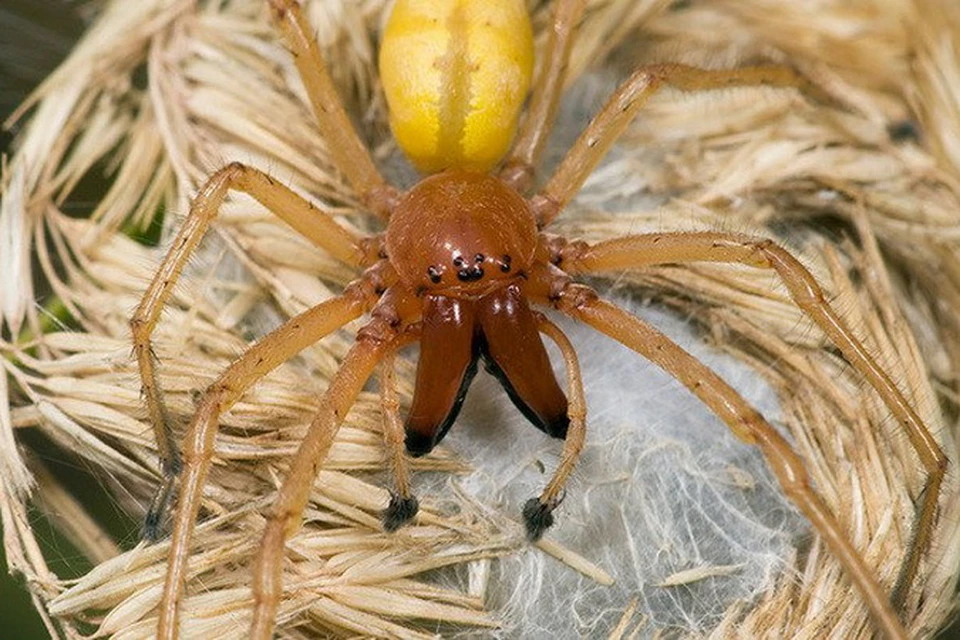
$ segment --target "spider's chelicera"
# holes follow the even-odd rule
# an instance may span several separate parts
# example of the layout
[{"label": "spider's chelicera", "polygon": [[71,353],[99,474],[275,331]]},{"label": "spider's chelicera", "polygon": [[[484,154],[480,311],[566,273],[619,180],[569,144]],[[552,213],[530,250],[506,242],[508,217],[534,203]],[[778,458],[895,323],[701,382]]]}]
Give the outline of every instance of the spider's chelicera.
[{"label": "spider's chelicera", "polygon": [[[332,216],[256,169],[235,163],[214,174],[199,190],[188,217],[130,323],[144,391],[163,466],[164,481],[147,519],[146,536],[155,538],[173,495],[177,493],[172,545],[158,628],[160,638],[176,637],[190,541],[212,455],[219,417],[258,379],[311,344],[366,313],[368,319],[332,379],[280,491],[255,562],[253,638],[270,638],[280,597],[284,541],[298,525],[316,475],[340,425],[367,380],[380,365],[385,439],[396,486],[382,523],[391,532],[414,517],[418,506],[411,489],[403,449],[416,457],[430,452],[452,426],[480,361],[497,377],[516,406],[539,430],[564,441],[562,458],[546,489],[522,508],[529,538],[536,540],[550,525],[584,441],[586,411],[576,354],[566,336],[534,307],[552,307],[614,338],[671,373],[715,412],[739,438],[759,447],[790,500],[808,517],[864,597],[880,629],[892,637],[906,637],[893,606],[903,601],[931,532],[945,463],[942,452],[904,396],[828,303],[814,278],[793,255],[767,239],[717,232],[657,233],[620,237],[590,245],[544,233],[648,98],[664,85],[687,91],[760,84],[799,89],[818,99],[821,92],[788,67],[770,66],[711,71],[675,64],[642,67],[627,78],[591,122],[541,188],[528,198],[534,171],[556,111],[573,32],[583,8],[583,0],[558,0],[542,69],[532,90],[527,116],[513,138],[531,75],[533,50],[530,25],[521,0],[398,0],[381,44],[380,69],[394,135],[408,156],[428,176],[403,194],[385,183],[342,109],[308,24],[294,0],[271,0],[267,3],[292,53],[332,159],[365,205],[387,222],[384,234],[361,239],[335,222]],[[891,599],[810,483],[802,461],[780,435],[723,380],[650,325],[606,301],[574,277],[659,264],[697,261],[732,262],[776,271],[792,297],[878,393],[901,424],[928,472],[914,538]],[[182,269],[230,190],[247,192],[317,246],[364,273],[340,294],[294,317],[250,347],[205,391],[182,445],[175,441],[158,385],[150,335]],[[414,340],[421,343],[414,396],[404,424],[396,414],[393,355]],[[555,341],[566,364],[566,394],[555,377],[540,335]]]},{"label": "spider's chelicera", "polygon": [[[524,287],[534,268],[539,238],[534,218],[525,199],[496,176],[460,170],[449,170],[424,179],[401,198],[391,216],[385,236],[386,253],[399,278],[399,285],[423,300],[419,334],[421,347],[414,398],[405,424],[407,450],[414,455],[425,455],[440,441],[455,420],[480,358],[501,382],[515,404],[533,424],[553,437],[565,438],[568,426],[567,399],[555,378],[538,331],[538,319],[528,302]],[[530,529],[530,535],[536,539],[543,531]],[[424,211],[433,212],[425,221]]]}]

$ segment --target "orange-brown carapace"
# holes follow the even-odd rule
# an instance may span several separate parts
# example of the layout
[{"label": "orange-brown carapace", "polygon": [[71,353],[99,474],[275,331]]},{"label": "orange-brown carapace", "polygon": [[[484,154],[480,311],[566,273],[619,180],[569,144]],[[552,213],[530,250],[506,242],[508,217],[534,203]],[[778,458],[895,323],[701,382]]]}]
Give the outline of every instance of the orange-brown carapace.
[{"label": "orange-brown carapace", "polygon": [[565,437],[568,423],[567,401],[555,378],[534,317],[523,291],[538,242],[536,222],[526,200],[497,177],[463,170],[449,170],[422,180],[401,198],[388,223],[385,241],[388,257],[403,283],[422,299],[421,346],[414,397],[406,425],[406,447],[414,456],[429,452],[453,424],[480,359],[501,382],[515,404],[532,423],[553,437]]}]

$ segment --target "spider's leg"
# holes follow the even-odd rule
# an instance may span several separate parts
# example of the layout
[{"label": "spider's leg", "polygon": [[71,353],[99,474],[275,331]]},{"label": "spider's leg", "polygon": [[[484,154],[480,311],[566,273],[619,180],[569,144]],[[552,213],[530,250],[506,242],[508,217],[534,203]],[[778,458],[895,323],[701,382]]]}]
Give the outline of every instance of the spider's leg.
[{"label": "spider's leg", "polygon": [[345,176],[364,204],[384,218],[388,218],[396,195],[394,189],[388,185],[375,166],[368,150],[359,137],[344,109],[329,74],[310,25],[296,0],[268,0],[274,19],[287,45],[290,49],[309,98],[323,138],[336,166]]},{"label": "spider's leg", "polygon": [[205,392],[184,438],[183,467],[164,588],[160,607],[157,634],[159,638],[172,640],[178,636],[178,617],[185,580],[189,547],[213,454],[215,436],[218,430],[220,414],[230,408],[249,387],[279,365],[322,338],[363,314],[373,305],[377,297],[376,288],[369,277],[349,285],[343,295],[325,301],[290,319],[253,345],[220,376]]},{"label": "spider's leg", "polygon": [[565,334],[552,322],[538,312],[537,317],[539,331],[549,337],[559,348],[565,361],[568,389],[568,410],[569,423],[559,464],[546,488],[538,498],[530,499],[524,507],[523,513],[528,536],[533,541],[538,540],[546,529],[553,524],[552,511],[559,505],[563,498],[565,485],[578,460],[585,441],[586,431],[586,404],[579,362],[574,347]]},{"label": "spider's leg", "polygon": [[591,246],[581,243],[571,244],[554,257],[569,274],[590,273],[640,267],[654,264],[696,262],[734,262],[775,271],[782,280],[795,304],[811,318],[837,347],[845,358],[872,386],[901,425],[928,475],[921,495],[922,501],[916,517],[914,537],[895,585],[891,599],[897,608],[901,605],[915,577],[921,558],[929,543],[934,526],[941,485],[945,475],[947,460],[940,446],[901,391],[830,304],[812,274],[789,252],[770,240],[731,233],[699,232],[695,233],[661,233],[638,235],[610,240]]},{"label": "spider's leg", "polygon": [[558,0],[554,8],[553,21],[545,51],[541,57],[542,65],[531,93],[530,102],[525,119],[521,125],[514,145],[500,172],[500,177],[518,191],[522,193],[529,189],[533,181],[534,171],[550,131],[554,123],[566,73],[575,31],[583,12],[586,0]]},{"label": "spider's leg", "polygon": [[[326,214],[288,188],[276,182],[265,173],[234,162],[218,171],[203,185],[192,204],[190,212],[130,321],[134,347],[142,382],[142,391],[154,431],[167,493],[160,492],[150,510],[150,514],[162,515],[170,498],[169,492],[182,464],[172,427],[173,421],[163,401],[157,375],[157,362],[151,346],[151,336],[164,306],[169,298],[186,262],[202,239],[228,191],[237,190],[250,194],[305,237],[349,265],[366,267],[376,259],[374,244],[357,238]],[[155,539],[159,532],[159,522],[148,517],[144,530],[144,538]]]},{"label": "spider's leg", "polygon": [[393,532],[415,516],[418,510],[418,502],[411,490],[408,464],[405,452],[405,433],[400,414],[400,406],[394,366],[394,355],[391,353],[384,357],[381,367],[380,382],[380,401],[386,450],[394,480],[394,487],[389,505],[381,515],[385,531]]},{"label": "spider's leg", "polygon": [[665,86],[687,92],[721,89],[738,86],[766,86],[801,89],[805,95],[827,102],[831,99],[792,68],[776,65],[717,70],[707,70],[680,64],[671,63],[639,67],[622,83],[583,131],[546,184],[530,201],[541,228],[549,224],[579,190],[586,179],[651,96]]},{"label": "spider's leg", "polygon": [[[160,314],[174,287],[186,262],[205,234],[227,192],[232,189],[248,193],[270,209],[301,234],[346,263],[355,266],[369,264],[373,259],[371,248],[335,222],[331,217],[264,173],[234,162],[214,174],[199,191],[186,220],[130,321],[135,351],[141,376],[143,392],[158,446],[163,472],[167,480],[165,486],[170,487],[181,466],[180,454],[174,438],[171,418],[162,399],[156,371],[156,361],[151,344],[151,336]],[[156,538],[158,523],[148,520],[145,527],[145,538]],[[169,497],[159,494],[150,513],[158,514]]]},{"label": "spider's leg", "polygon": [[371,313],[371,321],[359,331],[355,343],[348,352],[321,399],[319,408],[290,466],[289,472],[280,489],[266,527],[255,563],[253,579],[254,610],[250,638],[264,640],[271,638],[282,593],[282,572],[285,540],[299,528],[303,511],[311,493],[317,473],[330,448],[342,422],[377,364],[387,355],[394,352],[403,341],[403,337],[398,338],[397,327],[378,312],[380,306]]},{"label": "spider's leg", "polygon": [[829,509],[812,487],[802,460],[779,433],[727,383],[709,368],[649,324],[602,299],[589,287],[572,283],[566,275],[540,275],[538,283],[530,283],[540,289],[544,303],[550,303],[568,315],[589,325],[628,347],[663,369],[682,383],[720,418],[738,438],[759,448],[786,495],[811,522],[835,558],[839,561],[867,604],[879,628],[891,639],[906,639],[907,635],[886,594]]}]

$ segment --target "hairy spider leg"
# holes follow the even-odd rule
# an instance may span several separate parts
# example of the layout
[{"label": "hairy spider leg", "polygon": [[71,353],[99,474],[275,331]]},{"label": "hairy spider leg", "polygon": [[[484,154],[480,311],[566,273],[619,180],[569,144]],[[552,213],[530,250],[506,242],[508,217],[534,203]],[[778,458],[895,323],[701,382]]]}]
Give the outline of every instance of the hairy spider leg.
[{"label": "hairy spider leg", "polygon": [[552,274],[545,270],[533,277],[538,279],[537,288],[545,293],[542,302],[551,304],[564,313],[591,326],[628,347],[660,367],[683,384],[703,402],[742,440],[759,448],[787,496],[810,521],[860,591],[878,626],[889,638],[906,639],[907,635],[886,594],[823,501],[812,488],[803,461],[776,430],[731,387],[710,369],[652,326],[609,302],[602,300],[594,290],[584,285],[573,283],[566,274]]},{"label": "hairy spider leg", "polygon": [[587,408],[578,357],[572,344],[562,330],[540,312],[535,312],[539,331],[550,338],[560,350],[565,364],[567,383],[568,411],[569,424],[566,435],[559,464],[547,486],[538,498],[532,498],[524,505],[523,514],[529,540],[535,541],[542,537],[543,532],[553,524],[552,512],[563,500],[566,483],[576,465],[585,442],[586,434],[586,418]]},{"label": "hairy spider leg", "polygon": [[212,460],[215,438],[219,425],[219,416],[236,402],[248,388],[278,366],[304,349],[368,311],[375,304],[377,288],[368,276],[347,287],[342,295],[325,301],[292,318],[253,345],[237,360],[206,390],[184,437],[183,465],[167,570],[159,614],[157,637],[167,640],[178,637],[180,608],[186,579],[191,537],[194,529],[205,482]]},{"label": "hairy spider leg", "polygon": [[570,275],[620,270],[667,263],[710,262],[736,263],[775,271],[786,287],[794,303],[815,322],[857,372],[863,376],[881,398],[906,434],[927,474],[921,493],[921,504],[916,514],[912,540],[891,596],[894,607],[900,608],[915,577],[921,558],[929,543],[935,523],[940,488],[946,472],[947,459],[940,446],[901,391],[831,305],[813,276],[791,253],[770,240],[731,233],[711,232],[684,233],[677,232],[636,235],[604,241],[591,246],[584,243],[575,243],[560,251],[557,257]]},{"label": "hairy spider leg", "polygon": [[363,204],[382,218],[387,219],[397,196],[397,191],[386,182],[375,166],[367,148],[361,140],[346,113],[328,72],[311,27],[296,0],[268,0],[273,18],[290,50],[312,106],[320,130],[335,167],[343,173]]},{"label": "hairy spider leg", "polygon": [[161,487],[150,507],[144,525],[143,537],[150,540],[158,539],[173,492],[173,484],[183,464],[173,428],[174,422],[163,400],[157,374],[157,360],[152,348],[151,337],[163,309],[187,261],[206,233],[228,191],[235,190],[249,194],[278,215],[285,222],[316,245],[347,264],[358,267],[371,264],[375,259],[375,243],[362,241],[334,221],[332,217],[261,171],[234,162],[218,171],[202,186],[194,200],[189,213],[130,321],[134,347],[142,382],[142,390],[157,443],[163,477]]},{"label": "hairy spider leg", "polygon": [[686,92],[693,92],[743,86],[768,86],[782,88],[796,88],[812,98],[828,103],[834,100],[792,68],[779,65],[744,67],[735,69],[713,70],[702,69],[680,64],[668,63],[640,67],[620,85],[580,135],[545,185],[530,201],[540,229],[549,224],[579,191],[584,182],[643,106],[657,91],[666,86]]},{"label": "hairy spider leg", "polygon": [[[371,309],[383,284],[371,275],[342,294],[287,322],[249,350],[207,392],[187,432],[182,460],[171,427],[172,422],[161,396],[150,338],[161,312],[185,264],[210,225],[228,191],[237,190],[248,193],[315,244],[351,266],[369,266],[378,258],[379,242],[374,239],[358,239],[337,224],[332,217],[260,171],[234,162],[216,173],[201,188],[182,227],[130,322],[145,396],[162,463],[164,479],[146,519],[145,538],[158,538],[161,519],[172,499],[177,475],[184,469],[158,626],[159,638],[176,638],[190,541],[209,464],[218,417],[244,390],[281,362]],[[345,113],[297,2],[272,1],[270,7],[293,56],[334,162],[354,188],[364,205],[386,218],[398,193],[385,183]],[[230,402],[223,401],[229,392]]]},{"label": "hairy spider leg", "polygon": [[574,39],[573,34],[585,9],[585,0],[559,0],[554,6],[552,24],[544,54],[541,58],[541,68],[532,89],[525,119],[521,123],[514,145],[499,174],[506,183],[521,193],[526,192],[533,183],[534,173],[549,133],[553,126],[561,95]]},{"label": "hairy spider leg", "polygon": [[355,343],[348,352],[321,399],[319,408],[291,464],[267,522],[260,548],[255,561],[253,580],[254,609],[250,635],[254,640],[270,640],[282,592],[282,573],[285,540],[299,528],[302,514],[321,466],[344,419],[378,363],[409,341],[409,337],[402,334],[403,327],[392,319],[397,317],[393,297],[389,290],[371,313],[371,319],[358,333]]}]

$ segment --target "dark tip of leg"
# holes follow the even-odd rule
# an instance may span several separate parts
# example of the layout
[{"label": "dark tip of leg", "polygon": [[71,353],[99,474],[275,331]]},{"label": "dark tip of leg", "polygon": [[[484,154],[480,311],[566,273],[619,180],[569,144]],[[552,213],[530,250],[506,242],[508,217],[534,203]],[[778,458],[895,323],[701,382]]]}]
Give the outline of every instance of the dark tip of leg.
[{"label": "dark tip of leg", "polygon": [[150,544],[157,542],[162,536],[163,531],[159,514],[149,511],[145,516],[141,532],[141,538]]},{"label": "dark tip of leg", "polygon": [[149,543],[155,543],[166,535],[166,529],[167,519],[170,509],[171,492],[161,489],[150,505],[145,515],[141,532],[141,538]]},{"label": "dark tip of leg", "polygon": [[166,476],[162,482],[150,504],[145,515],[141,536],[146,541],[152,543],[162,538],[166,532],[164,526],[167,521],[171,506],[176,498],[176,478],[172,476]]},{"label": "dark tip of leg", "polygon": [[522,513],[527,533],[527,537],[530,542],[535,542],[539,540],[543,534],[554,522],[552,512],[556,505],[550,506],[541,502],[538,498],[534,498],[527,501],[524,506]]},{"label": "dark tip of leg", "polygon": [[392,493],[390,502],[388,506],[381,514],[381,518],[384,530],[388,532],[394,532],[413,518],[416,514],[419,508],[418,500],[414,497],[401,497]]},{"label": "dark tip of leg", "polygon": [[178,477],[182,471],[183,464],[181,455],[176,448],[172,449],[172,453],[168,459],[161,460],[161,468],[165,477]]}]

